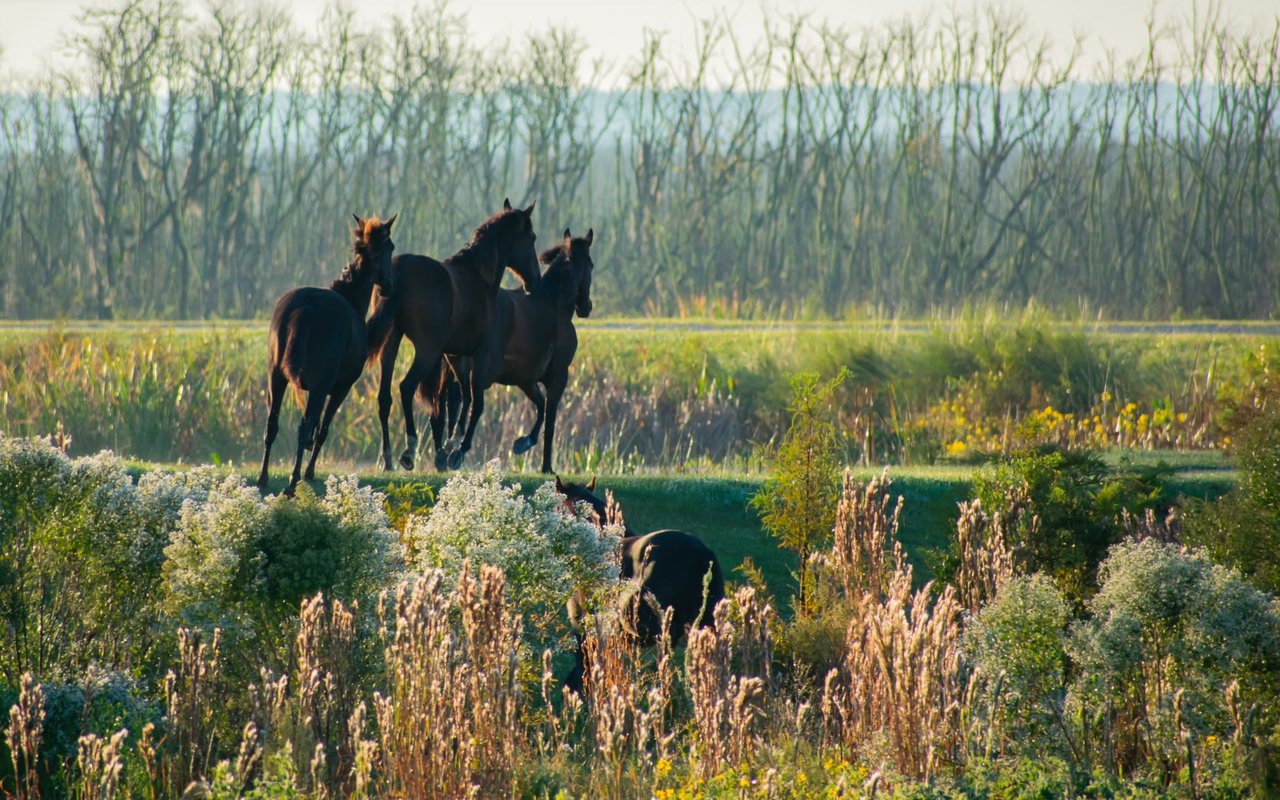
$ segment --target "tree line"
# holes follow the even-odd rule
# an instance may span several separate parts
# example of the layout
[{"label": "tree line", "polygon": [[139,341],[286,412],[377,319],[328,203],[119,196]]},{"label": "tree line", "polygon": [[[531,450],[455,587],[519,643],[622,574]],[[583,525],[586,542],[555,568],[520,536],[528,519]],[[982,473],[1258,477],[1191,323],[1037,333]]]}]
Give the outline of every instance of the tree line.
[{"label": "tree line", "polygon": [[403,17],[370,19],[335,5],[308,34],[279,12],[218,3],[198,17],[173,0],[133,0],[85,12],[66,65],[35,79],[12,79],[0,99],[0,316],[7,318],[235,318],[264,316],[284,287],[331,279],[346,258],[349,213],[399,213],[397,249],[444,257],[506,197],[536,203],[544,243],[568,227],[597,230],[597,299],[612,313],[716,312],[758,315],[838,315],[852,311],[911,313],[969,304],[1037,302],[1067,311],[1084,307],[1117,317],[1266,317],[1280,311],[1280,29],[1237,31],[1211,13],[1167,27],[1153,19],[1145,52],[1083,72],[1078,43],[1039,38],[1009,14],[988,10],[853,31],[805,17],[774,19],[756,41],[744,41],[722,17],[699,23],[694,51],[677,54],[660,34],[648,34],[641,52],[606,63],[590,62],[581,34],[554,26],[502,47],[480,40],[448,5],[420,5]]}]

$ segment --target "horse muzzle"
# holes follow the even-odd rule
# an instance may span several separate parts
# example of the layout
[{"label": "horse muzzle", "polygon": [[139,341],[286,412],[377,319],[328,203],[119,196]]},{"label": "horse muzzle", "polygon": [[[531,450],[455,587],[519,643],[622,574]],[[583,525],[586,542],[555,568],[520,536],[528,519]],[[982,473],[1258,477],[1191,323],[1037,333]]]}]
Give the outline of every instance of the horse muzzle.
[{"label": "horse muzzle", "polygon": [[592,312],[593,306],[592,302],[589,300],[582,303],[577,304],[576,309],[578,316],[582,318],[588,318]]}]

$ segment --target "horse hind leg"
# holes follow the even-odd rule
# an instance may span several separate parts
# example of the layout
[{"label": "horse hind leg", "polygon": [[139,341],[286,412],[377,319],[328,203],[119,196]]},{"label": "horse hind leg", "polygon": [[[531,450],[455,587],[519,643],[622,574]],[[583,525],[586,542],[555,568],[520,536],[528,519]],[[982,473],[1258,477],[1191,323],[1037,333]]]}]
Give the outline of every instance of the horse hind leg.
[{"label": "horse hind leg", "polygon": [[471,449],[474,435],[478,421],[484,410],[484,391],[490,385],[486,378],[482,378],[480,374],[481,370],[473,366],[468,383],[471,397],[470,410],[466,432],[460,447],[448,456],[448,465],[451,470],[460,468],[467,453]]},{"label": "horse hind leg", "polygon": [[265,488],[268,482],[268,469],[271,449],[279,430],[279,417],[282,401],[287,384],[287,379],[278,366],[273,366],[269,372],[268,381],[268,414],[264,438],[264,451],[261,469],[257,482],[258,488]]},{"label": "horse hind leg", "polygon": [[516,439],[512,446],[512,452],[517,455],[525,453],[536,445],[545,419],[546,405],[545,397],[540,387],[536,382],[519,387],[533,404],[536,411],[536,419],[529,433]]},{"label": "horse hind leg", "polygon": [[330,394],[324,410],[323,416],[303,479],[310,480],[314,478],[315,465],[321,448],[326,440],[330,426],[337,410],[344,401],[351,388],[351,383],[342,387],[334,389]]},{"label": "horse hind leg", "polygon": [[468,395],[464,390],[463,381],[455,375],[453,380],[449,381],[446,392],[443,397],[446,412],[448,439],[445,445],[446,449],[456,449],[460,446],[462,435],[460,422],[468,416],[470,403]]},{"label": "horse hind leg", "polygon": [[292,497],[300,480],[301,466],[304,452],[313,447],[322,410],[327,396],[327,392],[317,390],[309,391],[304,411],[299,427],[296,458],[290,481],[285,491],[285,495]]}]

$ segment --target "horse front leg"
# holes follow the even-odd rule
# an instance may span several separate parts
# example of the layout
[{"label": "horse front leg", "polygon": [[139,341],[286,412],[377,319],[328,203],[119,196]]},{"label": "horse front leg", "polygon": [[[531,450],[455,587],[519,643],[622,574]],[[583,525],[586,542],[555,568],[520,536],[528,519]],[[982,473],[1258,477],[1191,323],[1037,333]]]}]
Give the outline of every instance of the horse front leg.
[{"label": "horse front leg", "polygon": [[540,387],[536,381],[526,385],[518,386],[534,406],[536,411],[536,419],[529,433],[516,439],[512,446],[512,452],[517,455],[523,454],[537,444],[544,421],[546,410],[546,399]]},{"label": "horse front leg", "polygon": [[553,443],[559,405],[567,382],[567,373],[563,376],[558,376],[547,383],[546,426],[544,436],[544,450],[541,471],[543,474],[552,472],[552,459]]},{"label": "horse front leg", "polygon": [[282,400],[287,383],[287,379],[278,366],[273,366],[268,377],[268,405],[269,409],[264,436],[264,451],[261,469],[257,482],[258,488],[265,488],[268,482],[268,469],[271,449],[280,428],[278,423]]},{"label": "horse front leg", "polygon": [[414,398],[421,383],[422,373],[421,361],[416,357],[402,380],[399,387],[406,432],[406,446],[400,457],[399,462],[403,469],[413,471],[418,445],[418,439],[413,408]]},{"label": "horse front leg", "polygon": [[401,339],[394,331],[385,345],[380,357],[380,378],[378,396],[378,412],[382,438],[380,454],[384,471],[394,470],[389,431],[389,417],[393,399],[391,388],[394,368]]}]

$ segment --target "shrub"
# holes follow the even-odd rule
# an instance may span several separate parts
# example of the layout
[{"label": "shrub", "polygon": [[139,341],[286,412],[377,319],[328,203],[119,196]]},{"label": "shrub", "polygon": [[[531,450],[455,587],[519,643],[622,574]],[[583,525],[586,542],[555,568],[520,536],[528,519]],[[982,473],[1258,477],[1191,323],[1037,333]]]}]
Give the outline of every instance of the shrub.
[{"label": "shrub", "polygon": [[1235,680],[1246,697],[1256,698],[1265,689],[1271,667],[1280,655],[1280,617],[1272,600],[1243,581],[1236,572],[1212,564],[1203,554],[1181,550],[1178,546],[1149,539],[1117,545],[1099,570],[1101,588],[1088,604],[1093,618],[1076,625],[1068,646],[1080,670],[1071,698],[1078,708],[1102,713],[1102,733],[1112,740],[1108,750],[1119,764],[1128,766],[1150,758],[1176,764],[1182,759],[1184,736],[1230,735],[1231,727],[1223,689]]},{"label": "shrub", "polygon": [[1067,624],[1071,617],[1069,604],[1050,578],[1038,574],[1014,578],[1000,588],[995,598],[974,617],[962,640],[964,653],[977,672],[982,692],[972,710],[987,717],[988,729],[987,752],[1044,752],[1047,734],[1060,717],[1067,667],[1066,648]]},{"label": "shrub", "polygon": [[1236,434],[1234,453],[1240,476],[1239,487],[1216,501],[1191,505],[1184,517],[1183,534],[1185,541],[1195,546],[1204,547],[1214,560],[1234,567],[1256,585],[1272,593],[1280,592],[1280,407],[1273,407],[1246,416]]},{"label": "shrub", "polygon": [[319,592],[372,611],[378,593],[392,584],[401,560],[399,544],[388,526],[380,495],[358,485],[354,478],[328,477],[324,499],[303,487],[293,499],[275,495],[264,500],[240,475],[231,475],[210,489],[204,502],[189,500],[183,505],[174,539],[165,549],[164,573],[167,589],[167,609],[179,624],[209,630],[217,626],[231,643],[259,640],[264,655],[282,663],[291,624],[302,600]]},{"label": "shrub", "polygon": [[496,460],[478,471],[454,476],[440,489],[438,502],[427,516],[413,515],[406,524],[406,536],[412,551],[411,564],[417,570],[441,569],[449,583],[456,579],[468,561],[475,567],[486,563],[503,570],[510,602],[525,618],[527,632],[540,642],[549,641],[561,608],[576,587],[591,593],[617,582],[621,526],[608,526],[599,531],[580,510],[569,511],[551,481],[541,485],[526,499],[515,485],[503,485]]},{"label": "shrub", "polygon": [[157,596],[164,548],[178,518],[177,509],[187,494],[212,481],[208,470],[173,477],[154,473],[135,485],[122,460],[108,452],[72,460],[43,440],[0,438],[0,608],[14,633],[0,655],[0,667],[9,683],[28,668],[42,677],[75,678],[91,662],[110,668],[138,668],[148,658],[158,613]]},{"label": "shrub", "polygon": [[985,509],[1004,509],[1010,497],[1020,494],[1025,498],[1025,512],[1005,534],[1027,572],[1042,572],[1053,577],[1071,600],[1078,603],[1091,596],[1097,587],[1096,570],[1109,548],[1123,537],[1123,526],[1119,518],[1122,509],[1137,513],[1164,502],[1165,468],[1130,469],[1109,467],[1095,454],[1047,448],[1017,452],[996,465],[980,472],[975,478],[974,493]]}]

